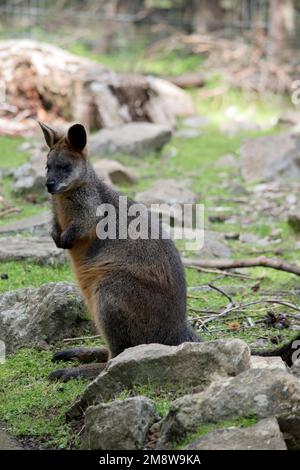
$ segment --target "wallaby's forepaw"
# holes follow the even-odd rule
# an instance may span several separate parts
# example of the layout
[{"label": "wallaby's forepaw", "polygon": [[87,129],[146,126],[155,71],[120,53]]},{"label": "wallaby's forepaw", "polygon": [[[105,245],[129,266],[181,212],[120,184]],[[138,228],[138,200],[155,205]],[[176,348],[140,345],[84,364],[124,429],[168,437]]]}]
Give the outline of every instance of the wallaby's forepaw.
[{"label": "wallaby's forepaw", "polygon": [[106,363],[99,363],[95,364],[92,364],[75,367],[70,368],[60,369],[54,371],[47,376],[50,381],[59,381],[66,382],[71,379],[80,378],[93,379],[97,377],[102,371],[106,367]]},{"label": "wallaby's forepaw", "polygon": [[77,348],[72,348],[57,352],[53,355],[52,360],[53,362],[77,360],[82,363],[89,363],[94,362],[103,363],[108,361],[109,357],[109,352],[107,348],[101,347],[81,347]]},{"label": "wallaby's forepaw", "polygon": [[48,380],[53,381],[61,381],[65,382],[69,380],[71,378],[70,373],[71,372],[73,368],[69,368],[71,369],[58,369],[52,372],[48,375]]},{"label": "wallaby's forepaw", "polygon": [[65,249],[72,249],[74,246],[74,242],[67,237],[62,234],[62,236],[60,238],[60,248]]},{"label": "wallaby's forepaw", "polygon": [[61,245],[61,235],[55,232],[53,232],[52,231],[51,236],[57,248],[64,248]]}]

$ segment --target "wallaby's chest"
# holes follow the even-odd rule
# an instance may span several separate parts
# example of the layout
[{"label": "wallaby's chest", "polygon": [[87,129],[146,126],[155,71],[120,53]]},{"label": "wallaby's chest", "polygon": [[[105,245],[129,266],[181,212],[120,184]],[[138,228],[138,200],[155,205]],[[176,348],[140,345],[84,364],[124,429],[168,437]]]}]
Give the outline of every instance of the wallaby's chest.
[{"label": "wallaby's chest", "polygon": [[70,205],[70,201],[65,198],[61,197],[60,198],[56,198],[54,201],[53,209],[55,213],[56,217],[57,220],[62,231],[66,230],[74,218],[75,214],[71,204]]}]

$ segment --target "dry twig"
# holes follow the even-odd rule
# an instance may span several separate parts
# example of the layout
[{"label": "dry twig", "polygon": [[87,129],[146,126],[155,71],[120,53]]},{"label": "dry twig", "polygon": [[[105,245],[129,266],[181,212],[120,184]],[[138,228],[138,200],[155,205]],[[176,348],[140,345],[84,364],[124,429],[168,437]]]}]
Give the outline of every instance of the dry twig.
[{"label": "dry twig", "polygon": [[240,260],[222,259],[192,259],[184,258],[183,262],[185,266],[198,268],[205,269],[215,269],[219,270],[228,269],[240,268],[259,267],[264,267],[282,271],[294,274],[300,277],[300,266],[288,263],[283,260],[261,256],[262,257],[239,259]]}]

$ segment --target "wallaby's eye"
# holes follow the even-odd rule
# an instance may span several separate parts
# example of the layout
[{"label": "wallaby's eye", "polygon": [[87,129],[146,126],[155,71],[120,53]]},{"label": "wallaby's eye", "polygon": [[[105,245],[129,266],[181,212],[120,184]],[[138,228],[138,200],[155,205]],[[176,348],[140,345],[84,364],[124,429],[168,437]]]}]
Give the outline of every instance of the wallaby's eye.
[{"label": "wallaby's eye", "polygon": [[69,164],[60,164],[55,167],[57,172],[63,173],[67,173],[71,171],[71,165]]},{"label": "wallaby's eye", "polygon": [[60,168],[60,170],[66,173],[71,171],[71,165],[69,164],[65,164],[67,165],[62,165]]}]

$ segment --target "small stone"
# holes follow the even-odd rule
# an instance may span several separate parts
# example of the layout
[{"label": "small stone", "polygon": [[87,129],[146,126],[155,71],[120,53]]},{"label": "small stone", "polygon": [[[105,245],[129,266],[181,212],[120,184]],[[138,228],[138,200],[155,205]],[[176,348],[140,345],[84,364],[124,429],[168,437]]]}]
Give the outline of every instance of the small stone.
[{"label": "small stone", "polygon": [[169,180],[160,180],[155,183],[152,187],[145,191],[140,193],[136,193],[136,200],[148,206],[152,204],[161,204],[165,203],[170,205],[181,204],[179,205],[188,204],[192,204],[196,203],[198,196],[190,190],[185,188],[180,181],[168,179]]},{"label": "small stone", "polygon": [[241,234],[237,233],[231,232],[233,233],[225,233],[224,236],[226,240],[239,240],[240,235]]},{"label": "small stone", "polygon": [[271,356],[267,357],[261,356],[251,356],[251,367],[255,369],[270,369],[272,370],[277,369],[281,369],[285,371],[287,371],[287,367],[285,363],[280,356]]},{"label": "small stone", "polygon": [[201,134],[200,132],[195,129],[184,129],[184,128],[177,131],[176,130],[175,137],[179,138],[188,139],[196,138],[200,136]]},{"label": "small stone", "polygon": [[233,137],[240,133],[247,131],[254,132],[260,131],[262,127],[258,124],[254,122],[247,120],[232,119],[232,120],[223,123],[220,127],[221,132],[225,134],[230,137]]},{"label": "small stone", "polygon": [[131,171],[118,161],[105,159],[101,159],[93,165],[97,175],[103,180],[107,183],[111,185],[133,185],[136,181],[136,176]]},{"label": "small stone", "polygon": [[136,450],[142,448],[148,431],[155,418],[155,405],[153,401],[141,396],[130,398],[120,401],[114,401],[110,403],[89,407],[86,412],[85,419],[85,432],[82,445],[82,449],[101,450]]},{"label": "small stone", "polygon": [[239,162],[235,156],[231,154],[228,154],[224,155],[218,159],[217,166],[225,167],[238,168],[239,166]]},{"label": "small stone", "polygon": [[206,127],[210,124],[210,121],[208,117],[199,115],[195,115],[197,116],[192,116],[185,119],[182,121],[183,126],[188,127],[195,129]]},{"label": "small stone", "polygon": [[224,236],[222,233],[206,230],[204,233],[204,243],[203,247],[199,251],[199,255],[202,258],[230,258],[231,254],[231,251],[224,241]]}]

